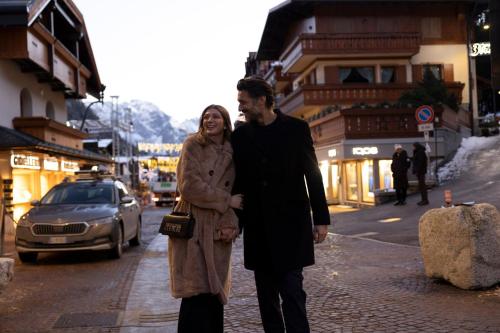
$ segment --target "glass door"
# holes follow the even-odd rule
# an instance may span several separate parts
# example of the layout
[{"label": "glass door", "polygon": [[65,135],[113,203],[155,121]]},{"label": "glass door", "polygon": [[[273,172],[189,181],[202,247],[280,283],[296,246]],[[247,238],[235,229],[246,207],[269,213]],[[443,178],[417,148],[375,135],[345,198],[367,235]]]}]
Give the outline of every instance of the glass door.
[{"label": "glass door", "polygon": [[358,201],[359,195],[358,190],[359,192],[358,183],[357,169],[357,165],[356,161],[350,161],[352,162],[347,162],[345,163],[346,179],[346,194],[347,200],[352,201]]}]

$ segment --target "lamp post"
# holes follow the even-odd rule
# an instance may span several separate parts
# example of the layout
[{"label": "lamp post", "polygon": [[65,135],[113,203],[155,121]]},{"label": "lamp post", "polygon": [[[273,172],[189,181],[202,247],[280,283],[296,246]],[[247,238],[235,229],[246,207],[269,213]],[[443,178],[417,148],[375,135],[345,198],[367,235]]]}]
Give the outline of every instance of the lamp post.
[{"label": "lamp post", "polygon": [[92,105],[99,103],[103,104],[104,94],[104,89],[102,89],[99,94],[99,96],[98,100],[91,103],[87,106],[84,112],[82,120],[80,127],[80,131],[82,131],[88,114],[88,112]]},{"label": "lamp post", "polygon": [[[120,146],[119,139],[120,141],[119,131],[118,106],[118,100],[119,96],[115,95],[111,96],[112,102],[111,119],[112,141],[112,157],[114,162],[115,170],[115,176],[119,176],[121,174],[120,171],[119,157],[120,155]],[[116,161],[118,157],[118,162]]]}]

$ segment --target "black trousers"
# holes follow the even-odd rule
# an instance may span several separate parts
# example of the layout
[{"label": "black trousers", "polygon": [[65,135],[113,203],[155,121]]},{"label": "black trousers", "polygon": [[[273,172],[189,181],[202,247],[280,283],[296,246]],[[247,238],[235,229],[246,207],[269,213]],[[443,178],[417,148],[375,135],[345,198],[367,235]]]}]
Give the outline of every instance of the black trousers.
[{"label": "black trousers", "polygon": [[404,202],[406,201],[407,193],[407,189],[406,187],[402,187],[400,188],[396,188],[396,198],[398,202]]},{"label": "black trousers", "polygon": [[223,333],[223,304],[221,303],[216,295],[208,294],[202,294],[187,298],[183,298],[181,303],[178,324],[178,333]]},{"label": "black trousers", "polygon": [[427,202],[428,201],[428,197],[427,190],[425,182],[425,174],[419,174],[417,175],[418,183],[418,187],[421,194],[421,201]]},{"label": "black trousers", "polygon": [[[303,280],[302,269],[281,273],[274,273],[259,271],[255,271],[255,277],[259,306],[264,329],[265,333],[284,333],[286,328],[286,333],[308,333],[310,330],[306,312],[306,294],[303,289],[302,284]],[[280,306],[280,296],[282,301]]]}]

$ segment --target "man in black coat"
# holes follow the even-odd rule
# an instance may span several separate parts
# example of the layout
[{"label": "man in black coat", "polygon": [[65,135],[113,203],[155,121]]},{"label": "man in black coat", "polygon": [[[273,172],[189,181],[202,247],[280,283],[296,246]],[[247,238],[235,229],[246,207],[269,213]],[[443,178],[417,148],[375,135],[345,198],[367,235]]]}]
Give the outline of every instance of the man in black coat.
[{"label": "man in black coat", "polygon": [[421,201],[416,204],[418,205],[427,205],[429,204],[426,186],[425,181],[425,177],[427,170],[427,155],[425,151],[425,147],[416,141],[413,145],[414,151],[413,149],[412,167],[412,171],[417,177],[419,190],[421,194]]},{"label": "man in black coat", "polygon": [[[242,193],[244,197],[243,209],[239,215],[244,237],[244,262],[247,269],[254,271],[260,311],[265,332],[288,332],[310,332],[305,306],[306,296],[302,286],[303,277],[302,268],[314,264],[314,241],[318,243],[325,239],[330,219],[321,176],[314,150],[309,125],[304,121],[284,115],[278,110],[273,110],[274,101],[272,88],[264,79],[254,77],[240,80],[237,85],[239,110],[244,114],[246,121],[233,132],[232,141],[236,171],[235,193]],[[280,296],[283,302],[280,307]],[[311,207],[313,215],[311,220]]]},{"label": "man in black coat", "polygon": [[406,205],[406,200],[408,184],[408,179],[407,172],[410,166],[410,160],[408,157],[407,153],[400,144],[395,144],[395,151],[392,157],[391,170],[393,174],[394,186],[395,191],[396,189],[396,194],[397,202],[393,205]]}]

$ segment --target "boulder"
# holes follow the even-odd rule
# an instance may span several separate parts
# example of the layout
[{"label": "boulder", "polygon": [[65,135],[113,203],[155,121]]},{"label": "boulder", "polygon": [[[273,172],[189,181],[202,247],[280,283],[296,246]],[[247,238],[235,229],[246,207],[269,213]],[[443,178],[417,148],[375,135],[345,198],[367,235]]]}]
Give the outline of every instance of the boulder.
[{"label": "boulder", "polygon": [[462,289],[474,289],[490,287],[500,282],[500,215],[496,208],[489,204],[479,204],[472,206],[460,206],[449,208],[443,208],[428,210],[419,220],[419,238],[426,276],[433,278],[441,278]]},{"label": "boulder", "polygon": [[12,280],[14,273],[14,259],[8,258],[0,258],[0,291]]}]

